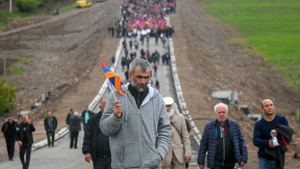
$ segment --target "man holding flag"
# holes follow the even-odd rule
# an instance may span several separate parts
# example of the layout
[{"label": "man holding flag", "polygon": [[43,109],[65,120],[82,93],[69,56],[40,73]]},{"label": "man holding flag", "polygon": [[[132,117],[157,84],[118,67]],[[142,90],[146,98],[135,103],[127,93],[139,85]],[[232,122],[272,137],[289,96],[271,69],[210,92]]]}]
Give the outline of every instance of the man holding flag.
[{"label": "man holding flag", "polygon": [[102,64],[102,66],[107,78],[109,78],[111,83],[115,86],[118,92],[113,92],[109,97],[104,112],[100,121],[100,130],[106,135],[110,136],[110,143],[112,164],[111,165],[112,168],[158,168],[167,152],[170,144],[171,132],[170,122],[166,110],[163,99],[157,90],[148,85],[151,73],[151,66],[148,61],[141,59],[136,59],[131,62],[128,74],[130,79],[130,82],[120,88],[118,77],[115,73],[115,77],[112,77],[112,72]]}]

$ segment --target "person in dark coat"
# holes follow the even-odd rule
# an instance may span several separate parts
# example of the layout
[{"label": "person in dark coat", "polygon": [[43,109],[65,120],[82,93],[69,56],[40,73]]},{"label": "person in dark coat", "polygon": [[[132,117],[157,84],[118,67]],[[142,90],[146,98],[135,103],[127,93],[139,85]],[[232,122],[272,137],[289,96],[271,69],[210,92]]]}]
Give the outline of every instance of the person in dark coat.
[{"label": "person in dark coat", "polygon": [[287,147],[292,139],[293,131],[293,129],[288,126],[280,124],[272,128],[275,129],[277,131],[277,135],[279,146],[275,147],[276,148],[267,147],[265,148],[265,152],[270,155],[275,159],[276,163],[277,169],[284,169],[285,159],[285,152],[287,151]]},{"label": "person in dark coat", "polygon": [[87,106],[86,109],[82,111],[81,115],[83,120],[82,123],[83,121],[83,128],[85,131],[86,124],[89,119],[93,114],[89,109]]},{"label": "person in dark coat", "polygon": [[8,155],[10,161],[13,161],[13,159],[15,148],[15,143],[17,135],[17,132],[19,129],[17,122],[15,121],[14,120],[12,116],[9,116],[6,122],[3,124],[2,129],[3,135],[4,135],[7,147],[7,151]]},{"label": "person in dark coat", "polygon": [[[32,145],[34,141],[33,142],[33,137],[32,132],[36,131],[35,130],[35,128],[30,119],[28,119],[28,115],[22,115],[22,121],[19,125],[19,130],[17,133],[17,140],[20,147],[20,149],[19,153],[21,162],[23,166],[23,169],[28,169],[29,167],[30,160],[31,154]],[[24,160],[24,156],[26,152],[26,161]]]},{"label": "person in dark coat", "polygon": [[[266,148],[270,148],[274,149],[275,147],[271,138],[271,130],[275,128],[273,127],[277,125],[282,125],[289,126],[288,122],[286,118],[287,117],[276,115],[275,112],[275,106],[272,100],[268,99],[266,99],[261,102],[261,110],[264,114],[264,118],[260,119],[259,121],[255,123],[253,137],[253,144],[259,148],[258,151],[258,168],[261,169],[267,168],[270,169],[276,169],[278,165],[276,159],[271,155],[265,152]],[[276,128],[274,133],[277,138],[278,138],[278,134]]]},{"label": "person in dark coat", "polygon": [[207,157],[207,163],[209,168],[214,168],[218,169],[220,168],[233,169],[236,162],[242,167],[246,166],[248,156],[247,149],[242,131],[238,123],[237,122],[227,118],[228,112],[228,106],[222,103],[218,103],[220,104],[215,105],[214,109],[217,119],[209,122],[205,125],[204,131],[200,142],[200,146],[198,156],[198,163],[200,169],[204,169],[204,163],[206,152],[208,152]]},{"label": "person in dark coat", "polygon": [[99,113],[92,116],[88,121],[84,135],[83,145],[82,150],[83,154],[85,154],[85,159],[89,164],[92,160],[93,162],[94,169],[100,168],[103,169],[111,169],[111,155],[109,143],[109,137],[103,134],[100,129],[99,124],[102,114],[103,114],[107,98],[102,98],[100,102],[102,104],[98,107],[100,108],[100,112]]},{"label": "person in dark coat", "polygon": [[70,128],[71,134],[70,145],[70,149],[74,148],[73,147],[73,145],[76,150],[77,148],[77,144],[79,131],[81,131],[81,125],[82,117],[78,115],[80,114],[78,112],[74,112],[74,114],[75,115],[71,116],[70,121]]},{"label": "person in dark coat", "polygon": [[[47,116],[44,121],[44,125],[46,132],[48,144],[48,147],[50,147],[50,145],[54,146],[55,135],[55,131],[57,127],[57,120],[55,116],[54,117],[50,111],[49,111]],[[50,136],[51,135],[52,140],[50,143]]]}]

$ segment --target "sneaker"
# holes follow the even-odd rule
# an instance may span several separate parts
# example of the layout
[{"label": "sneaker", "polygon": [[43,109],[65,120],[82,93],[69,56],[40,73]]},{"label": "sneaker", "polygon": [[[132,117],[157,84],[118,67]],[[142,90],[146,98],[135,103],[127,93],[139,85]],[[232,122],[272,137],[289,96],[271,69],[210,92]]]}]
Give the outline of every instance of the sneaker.
[{"label": "sneaker", "polygon": [[9,158],[9,161],[13,161],[13,158]]}]

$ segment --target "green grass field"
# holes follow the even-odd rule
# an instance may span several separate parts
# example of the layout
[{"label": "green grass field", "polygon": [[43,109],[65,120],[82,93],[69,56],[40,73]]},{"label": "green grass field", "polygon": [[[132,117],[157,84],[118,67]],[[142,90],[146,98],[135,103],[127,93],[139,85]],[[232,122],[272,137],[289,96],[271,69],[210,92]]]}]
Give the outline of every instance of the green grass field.
[{"label": "green grass field", "polygon": [[300,0],[201,0],[202,4],[208,9],[211,15],[224,21],[236,28],[242,37],[246,39],[249,44],[255,47],[255,51],[263,55],[266,60],[275,64],[277,69],[281,71],[287,78],[286,83],[292,90],[296,91],[300,84],[300,15]]},{"label": "green grass field", "polygon": [[10,27],[10,23],[4,20],[6,18],[22,18],[34,16],[38,15],[40,14],[36,14],[21,12],[16,12],[12,13],[6,12],[1,12],[0,10],[0,30],[5,29]]}]

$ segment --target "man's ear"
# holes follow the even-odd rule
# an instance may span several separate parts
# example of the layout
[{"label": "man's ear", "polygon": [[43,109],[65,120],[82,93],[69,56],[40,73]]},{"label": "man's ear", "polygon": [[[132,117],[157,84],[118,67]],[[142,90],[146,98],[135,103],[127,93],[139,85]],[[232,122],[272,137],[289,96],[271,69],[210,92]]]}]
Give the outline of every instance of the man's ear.
[{"label": "man's ear", "polygon": [[132,79],[131,74],[128,70],[128,76],[131,81]]}]

